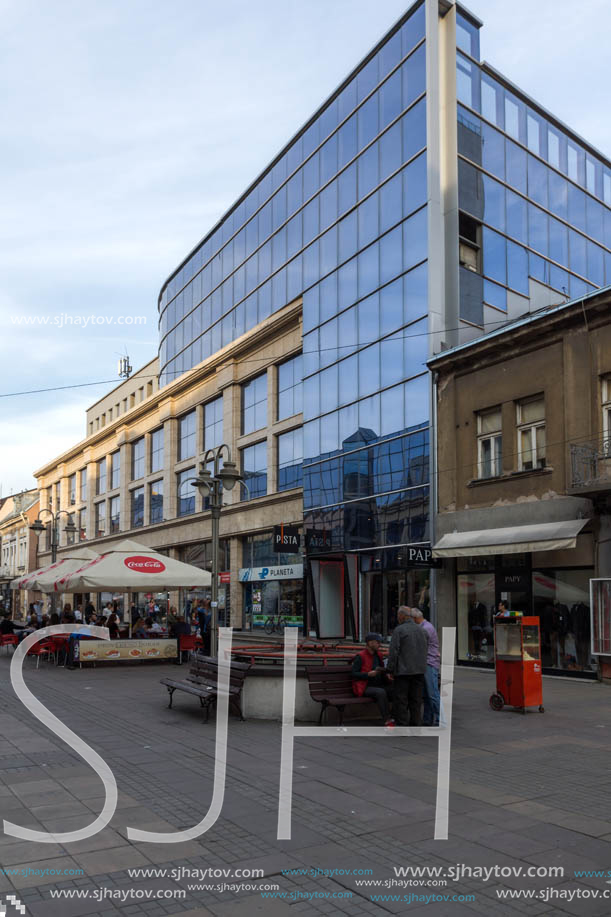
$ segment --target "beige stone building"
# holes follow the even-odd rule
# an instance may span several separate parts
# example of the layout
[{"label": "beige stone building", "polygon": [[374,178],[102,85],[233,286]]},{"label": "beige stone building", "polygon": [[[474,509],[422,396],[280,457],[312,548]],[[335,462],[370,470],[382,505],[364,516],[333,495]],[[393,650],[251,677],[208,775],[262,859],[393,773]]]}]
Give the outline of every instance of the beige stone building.
[{"label": "beige stone building", "polygon": [[[208,449],[227,444],[247,483],[225,493],[220,523],[222,571],[220,605],[234,626],[247,628],[262,623],[262,616],[279,611],[299,619],[302,611],[302,556],[272,553],[272,531],[275,524],[302,524],[301,449],[301,299],[279,311],[159,391],[157,383],[157,360],[153,360],[93,405],[87,412],[86,438],[36,470],[41,509],[66,510],[73,518],[79,534],[72,537],[100,553],[127,537],[184,561],[210,568],[211,514],[192,482]],[[185,590],[184,594],[92,597],[94,604],[112,599],[146,610],[158,604],[161,617],[168,604],[183,605],[196,596]],[[68,517],[61,516],[59,558],[71,548],[64,530]],[[40,540],[39,562],[50,562],[50,540],[43,535]],[[87,596],[65,596],[64,601],[87,602]]]},{"label": "beige stone building", "polygon": [[40,597],[37,593],[27,592],[16,592],[10,589],[10,583],[14,579],[36,569],[36,554],[37,548],[36,537],[30,532],[29,527],[34,521],[38,513],[39,503],[38,492],[34,489],[6,497],[0,508],[0,600],[5,610],[10,611],[15,619],[23,618],[30,602]]}]

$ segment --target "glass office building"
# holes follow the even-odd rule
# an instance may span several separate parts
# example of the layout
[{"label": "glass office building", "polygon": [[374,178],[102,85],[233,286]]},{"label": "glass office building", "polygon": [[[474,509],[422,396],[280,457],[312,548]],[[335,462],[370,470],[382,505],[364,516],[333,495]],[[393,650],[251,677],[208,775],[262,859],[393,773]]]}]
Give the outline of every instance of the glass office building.
[{"label": "glass office building", "polygon": [[430,385],[425,364],[429,355],[515,316],[611,281],[611,168],[609,162],[479,59],[479,21],[459,5],[423,0],[412,7],[347,78],[167,281],[160,294],[160,385],[166,385],[289,303],[303,299],[303,488],[310,626],[322,636],[358,636],[371,626],[387,632],[401,603],[428,604],[433,577],[427,565],[431,493],[429,449]]}]

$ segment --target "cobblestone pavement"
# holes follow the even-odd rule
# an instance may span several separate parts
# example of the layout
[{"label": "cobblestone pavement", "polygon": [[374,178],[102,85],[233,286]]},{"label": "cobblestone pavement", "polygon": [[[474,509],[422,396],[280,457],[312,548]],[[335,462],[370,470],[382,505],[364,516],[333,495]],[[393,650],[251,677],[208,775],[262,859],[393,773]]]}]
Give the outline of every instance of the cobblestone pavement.
[{"label": "cobblestone pavement", "polygon": [[[42,665],[37,671],[27,659],[26,680],[33,693],[100,754],[113,769],[119,788],[119,805],[110,825],[91,839],[65,845],[27,842],[0,833],[0,898],[17,894],[31,917],[109,917],[113,915],[219,915],[376,915],[406,913],[421,915],[609,914],[611,905],[611,849],[610,686],[545,678],[545,713],[491,712],[487,700],[495,684],[492,674],[458,669],[455,676],[449,840],[433,841],[438,741],[432,738],[346,738],[329,743],[315,737],[295,741],[292,840],[276,839],[281,727],[278,723],[230,719],[226,795],[219,821],[196,841],[176,845],[128,842],[126,826],[169,832],[197,824],[209,807],[213,781],[215,738],[214,718],[204,726],[196,698],[181,694],[170,711],[160,677],[178,671],[171,664],[70,670]],[[102,782],[84,761],[24,710],[9,683],[9,656],[0,660],[0,800],[4,820],[45,831],[64,832],[88,824],[103,805]],[[448,879],[410,878],[421,885],[373,887],[356,882],[397,879],[394,866],[450,867],[488,867],[488,878],[459,869]],[[209,868],[228,870],[225,878],[191,879],[178,871]],[[516,876],[513,870],[562,867],[564,875]],[[233,869],[264,869],[264,879],[235,878]],[[501,899],[497,893],[529,890],[537,897]],[[576,879],[574,870],[608,870],[610,874]],[[60,891],[88,893],[88,897],[52,897]],[[262,898],[269,885],[286,897]],[[348,873],[364,869],[373,871],[364,880]],[[221,889],[221,884],[249,886],[240,891]]]}]

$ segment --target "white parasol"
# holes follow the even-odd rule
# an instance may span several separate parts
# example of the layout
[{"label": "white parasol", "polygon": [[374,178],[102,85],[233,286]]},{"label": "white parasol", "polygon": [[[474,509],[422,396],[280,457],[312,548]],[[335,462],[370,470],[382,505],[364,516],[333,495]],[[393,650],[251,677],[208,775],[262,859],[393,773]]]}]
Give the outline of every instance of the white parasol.
[{"label": "white parasol", "polygon": [[86,563],[100,556],[90,548],[78,547],[71,550],[54,563],[38,569],[12,581],[10,585],[11,589],[24,589],[48,593],[53,592],[55,582],[61,577],[80,568]]},{"label": "white parasol", "polygon": [[79,568],[55,579],[54,588],[56,592],[100,592],[113,591],[134,592],[151,591],[160,592],[187,587],[203,587],[211,585],[211,574],[207,571],[163,555],[135,541],[125,540]]}]

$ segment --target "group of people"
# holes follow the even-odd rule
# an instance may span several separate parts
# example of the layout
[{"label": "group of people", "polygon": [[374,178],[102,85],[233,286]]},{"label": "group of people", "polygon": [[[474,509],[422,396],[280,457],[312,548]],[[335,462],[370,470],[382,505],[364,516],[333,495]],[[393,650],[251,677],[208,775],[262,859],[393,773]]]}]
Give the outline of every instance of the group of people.
[{"label": "group of people", "polygon": [[433,625],[425,619],[420,607],[399,606],[397,613],[397,624],[392,635],[387,658],[385,662],[380,652],[381,636],[373,632],[366,635],[366,646],[355,658],[352,665],[352,683],[354,695],[372,697],[376,702],[385,725],[414,726],[439,726],[440,706],[439,675],[440,655],[438,635]]}]

